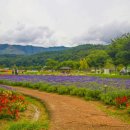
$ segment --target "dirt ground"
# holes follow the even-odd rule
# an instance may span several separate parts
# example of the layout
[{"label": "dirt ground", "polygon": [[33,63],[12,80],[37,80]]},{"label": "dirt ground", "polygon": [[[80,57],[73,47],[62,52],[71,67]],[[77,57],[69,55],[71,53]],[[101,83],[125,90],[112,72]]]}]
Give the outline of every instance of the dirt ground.
[{"label": "dirt ground", "polygon": [[25,88],[20,88],[19,86],[16,90],[25,94],[33,96],[38,98],[44,101],[45,102],[50,113],[50,126],[49,130],[130,130],[130,125],[127,124],[107,115],[103,112],[99,110],[95,107],[95,105],[90,102],[85,101],[79,98],[74,97],[70,96],[61,95],[43,92],[41,92],[37,90],[33,90]]}]

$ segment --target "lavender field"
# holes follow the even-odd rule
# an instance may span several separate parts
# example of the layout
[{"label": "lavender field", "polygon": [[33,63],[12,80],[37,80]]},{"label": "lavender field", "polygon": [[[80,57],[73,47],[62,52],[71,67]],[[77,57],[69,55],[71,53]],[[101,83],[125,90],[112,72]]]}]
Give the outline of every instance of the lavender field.
[{"label": "lavender field", "polygon": [[55,85],[59,85],[57,84],[68,86],[73,85],[79,87],[95,87],[95,86],[97,87],[106,86],[120,88],[125,88],[129,89],[130,87],[130,79],[111,78],[102,78],[98,77],[84,76],[48,76],[32,75],[17,75],[19,76],[11,75],[2,75],[4,76],[0,76],[0,80],[6,80],[20,82],[24,81],[36,83],[37,82],[45,82]]}]

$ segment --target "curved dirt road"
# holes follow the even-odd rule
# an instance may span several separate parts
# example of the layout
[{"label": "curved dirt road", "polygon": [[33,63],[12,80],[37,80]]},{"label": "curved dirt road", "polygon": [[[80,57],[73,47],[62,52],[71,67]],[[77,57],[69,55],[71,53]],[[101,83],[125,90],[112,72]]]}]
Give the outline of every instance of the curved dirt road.
[{"label": "curved dirt road", "polygon": [[25,88],[20,88],[19,86],[16,90],[25,94],[33,96],[38,98],[44,101],[46,104],[50,112],[51,119],[50,124],[50,129],[48,130],[126,130],[130,129],[130,125],[128,125],[118,120],[108,116],[103,112],[95,108],[95,106],[89,102],[83,100],[79,98],[69,96],[53,94],[51,93],[41,92],[37,90],[33,90]]}]

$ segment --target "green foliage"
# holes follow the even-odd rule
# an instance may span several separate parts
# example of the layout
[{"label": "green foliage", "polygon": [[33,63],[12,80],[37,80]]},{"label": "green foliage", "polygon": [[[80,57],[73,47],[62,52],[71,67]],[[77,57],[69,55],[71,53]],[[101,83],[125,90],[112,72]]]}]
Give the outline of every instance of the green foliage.
[{"label": "green foliage", "polygon": [[79,69],[79,63],[75,61],[69,60],[68,61],[64,61],[60,63],[59,64],[57,67],[57,69],[60,69],[62,67],[69,67],[73,69]]},{"label": "green foliage", "polygon": [[74,88],[70,91],[70,95],[74,95],[82,97],[86,96],[85,95],[86,89],[84,88],[75,88],[77,87]]},{"label": "green foliage", "polygon": [[39,83],[35,83],[32,85],[31,83],[32,87],[30,88],[38,89],[42,87],[43,85],[43,83],[41,82],[37,82]]},{"label": "green foliage", "polygon": [[81,59],[80,62],[80,68],[79,66],[80,70],[85,70],[89,68],[89,66],[86,59],[84,58],[85,59]]},{"label": "green foliage", "polygon": [[109,48],[108,52],[112,59],[113,59],[113,63],[117,66],[119,64],[123,64],[124,66],[128,66],[130,63],[130,50],[129,52],[130,48],[130,34],[126,34],[122,36],[113,40]]},{"label": "green foliage", "polygon": [[47,91],[47,90],[50,86],[51,85],[47,83],[43,83],[39,88],[39,90],[46,91]]},{"label": "green foliage", "polygon": [[55,70],[56,68],[57,65],[58,67],[59,62],[55,60],[51,59],[47,59],[46,65],[46,69],[48,69]]},{"label": "green foliage", "polygon": [[[27,70],[27,69],[29,70],[43,68],[43,66],[47,64],[47,62],[49,62],[49,67],[53,65],[56,65],[57,67],[57,62],[61,62],[59,63],[66,61],[70,63],[70,61],[74,61],[76,62],[80,60],[81,58],[85,58],[88,54],[90,50],[94,50],[98,49],[99,50],[106,49],[107,47],[108,46],[101,45],[97,45],[85,44],[87,45],[82,45],[75,47],[70,48],[63,50],[63,49],[60,51],[53,51],[45,52],[29,56],[19,55],[0,55],[0,65],[2,65],[4,67],[11,67],[15,64],[17,65],[15,66],[21,67]],[[79,68],[79,65],[77,63],[73,63],[75,64],[74,67]],[[49,60],[47,59],[51,59],[51,61],[47,61]],[[69,63],[65,63],[63,64],[67,64]],[[72,64],[71,65],[72,67]]]},{"label": "green foliage", "polygon": [[130,94],[130,91],[128,90],[116,90],[118,91],[109,92],[105,94],[100,94],[100,97],[101,101],[102,101],[107,104],[112,105],[116,105],[115,99],[118,97],[128,96],[129,98]]},{"label": "green foliage", "polygon": [[105,66],[107,60],[110,58],[106,52],[102,50],[94,50],[96,51],[91,51],[89,55],[87,56],[87,60],[90,67],[99,68],[101,68]]},{"label": "green foliage", "polygon": [[57,89],[57,93],[60,94],[69,94],[70,90],[69,87],[63,86],[58,86]]},{"label": "green foliage", "polygon": [[53,93],[57,92],[57,87],[55,86],[48,86],[46,90],[48,92],[55,92]]},{"label": "green foliage", "polygon": [[106,94],[101,94],[100,97],[101,101],[102,101],[106,104],[111,105],[115,105],[115,101],[114,100],[117,96],[117,94],[115,93],[108,93]]},{"label": "green foliage", "polygon": [[100,90],[87,90],[85,94],[85,98],[87,99],[88,97],[92,99],[99,100],[100,98],[100,94],[103,92]]}]

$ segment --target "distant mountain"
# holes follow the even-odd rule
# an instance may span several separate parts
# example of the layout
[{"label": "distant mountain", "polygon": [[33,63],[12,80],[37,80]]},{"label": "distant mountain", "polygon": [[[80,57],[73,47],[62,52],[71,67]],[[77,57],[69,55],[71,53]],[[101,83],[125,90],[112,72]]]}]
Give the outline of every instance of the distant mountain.
[{"label": "distant mountain", "polygon": [[[36,53],[36,50],[35,53],[37,54],[29,55],[20,55],[10,54],[6,54],[0,55],[0,65],[3,65],[7,67],[13,66],[15,63],[18,66],[34,66],[45,65],[47,60],[49,59],[53,59],[60,62],[69,60],[78,61],[83,58],[87,56],[92,50],[107,50],[108,45],[97,45],[88,44],[84,45],[80,45],[75,47],[66,48],[64,47],[44,48],[40,53]],[[4,47],[3,50],[5,49]],[[43,50],[45,49],[47,50]],[[26,54],[28,54],[27,52]],[[31,52],[30,54],[32,54]]]},{"label": "distant mountain", "polygon": [[63,46],[57,47],[52,47],[46,48],[42,47],[38,47],[27,45],[28,46],[14,45],[4,44],[0,44],[0,55],[10,54],[21,55],[29,55],[36,54],[41,52],[45,52],[56,51],[66,50],[67,48]]}]

